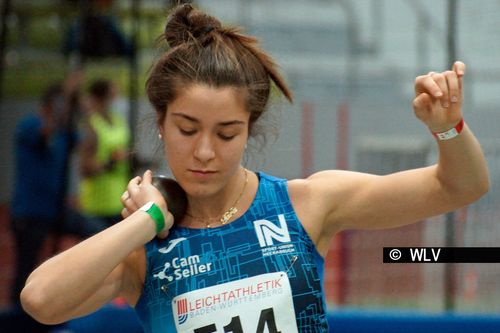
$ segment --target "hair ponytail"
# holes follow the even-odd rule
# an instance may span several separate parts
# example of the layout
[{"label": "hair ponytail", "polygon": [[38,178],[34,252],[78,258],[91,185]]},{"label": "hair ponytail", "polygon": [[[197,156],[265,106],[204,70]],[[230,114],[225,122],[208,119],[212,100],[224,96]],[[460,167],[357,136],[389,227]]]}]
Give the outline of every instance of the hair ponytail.
[{"label": "hair ponytail", "polygon": [[252,36],[250,36],[239,33],[239,31],[235,29],[226,29],[221,32],[227,36],[235,39],[251,52],[260,62],[267,72],[270,78],[290,103],[293,103],[293,95],[280,73],[278,72],[276,63],[274,61],[271,56],[270,56],[260,48],[258,46],[258,39]]}]

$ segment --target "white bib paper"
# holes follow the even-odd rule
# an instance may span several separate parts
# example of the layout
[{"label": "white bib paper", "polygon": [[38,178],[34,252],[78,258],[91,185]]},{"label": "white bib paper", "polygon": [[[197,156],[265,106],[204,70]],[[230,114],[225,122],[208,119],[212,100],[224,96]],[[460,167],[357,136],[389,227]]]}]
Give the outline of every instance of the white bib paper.
[{"label": "white bib paper", "polygon": [[287,274],[283,272],[276,272],[243,279],[185,293],[174,298],[172,302],[172,308],[177,332],[202,333],[222,332],[227,333],[298,333],[290,284]]}]

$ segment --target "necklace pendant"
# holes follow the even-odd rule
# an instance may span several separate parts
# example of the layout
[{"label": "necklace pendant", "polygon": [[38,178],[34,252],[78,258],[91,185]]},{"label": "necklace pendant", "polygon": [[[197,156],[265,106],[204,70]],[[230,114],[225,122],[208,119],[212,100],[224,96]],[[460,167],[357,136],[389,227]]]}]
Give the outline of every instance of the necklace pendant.
[{"label": "necklace pendant", "polygon": [[239,210],[235,207],[231,207],[229,210],[224,213],[220,220],[221,224],[226,224],[238,211]]},{"label": "necklace pendant", "polygon": [[211,228],[211,222],[206,221],[214,221],[214,223],[219,223],[223,225],[229,222],[229,220],[239,211],[236,207],[239,201],[242,197],[245,191],[248,181],[248,174],[247,169],[244,168],[245,181],[242,189],[238,197],[234,203],[232,207],[222,214],[221,218],[217,222],[217,217],[208,217],[194,216],[187,212],[185,214],[194,220],[197,220],[199,224],[204,223],[207,228]]}]

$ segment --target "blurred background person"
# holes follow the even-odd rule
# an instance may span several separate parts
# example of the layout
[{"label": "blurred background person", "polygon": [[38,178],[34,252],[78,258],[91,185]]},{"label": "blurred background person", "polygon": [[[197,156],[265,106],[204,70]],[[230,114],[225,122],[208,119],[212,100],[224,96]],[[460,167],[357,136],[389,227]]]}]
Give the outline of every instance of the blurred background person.
[{"label": "blurred background person", "polygon": [[111,225],[121,220],[120,212],[123,208],[119,198],[127,186],[130,168],[127,150],[130,138],[130,134],[127,122],[124,116],[118,113],[112,106],[117,94],[117,88],[110,80],[99,79],[90,84],[89,91],[89,98],[86,104],[87,113],[84,125],[82,142],[80,148],[80,169],[82,180],[80,186],[80,202],[83,213],[91,219]]},{"label": "blurred background person", "polygon": [[85,238],[103,229],[101,225],[87,221],[76,211],[67,204],[67,194],[70,157],[77,142],[77,134],[73,123],[78,110],[79,90],[83,73],[75,72],[63,83],[51,84],[40,97],[40,112],[26,116],[19,121],[14,134],[15,179],[10,210],[11,229],[14,236],[15,252],[15,274],[10,293],[11,302],[16,308],[19,304],[19,295],[27,277],[40,259],[42,246],[51,233],[66,233]]}]

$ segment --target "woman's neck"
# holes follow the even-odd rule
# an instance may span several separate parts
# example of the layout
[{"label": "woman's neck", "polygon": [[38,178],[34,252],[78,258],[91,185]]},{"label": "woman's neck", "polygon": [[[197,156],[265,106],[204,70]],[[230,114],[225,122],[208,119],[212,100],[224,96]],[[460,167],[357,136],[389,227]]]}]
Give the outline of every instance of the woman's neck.
[{"label": "woman's neck", "polygon": [[[219,192],[207,197],[193,197],[188,196],[188,209],[184,220],[188,226],[203,227],[218,226],[226,223],[241,215],[248,207],[253,197],[254,189],[253,173],[242,168],[234,175],[232,180]],[[225,213],[228,218],[226,222],[220,220]]]}]

